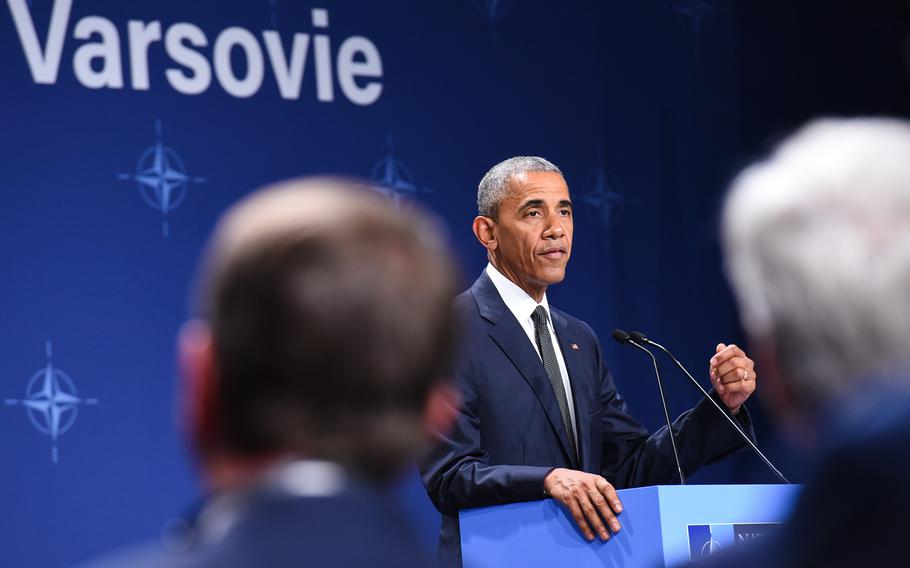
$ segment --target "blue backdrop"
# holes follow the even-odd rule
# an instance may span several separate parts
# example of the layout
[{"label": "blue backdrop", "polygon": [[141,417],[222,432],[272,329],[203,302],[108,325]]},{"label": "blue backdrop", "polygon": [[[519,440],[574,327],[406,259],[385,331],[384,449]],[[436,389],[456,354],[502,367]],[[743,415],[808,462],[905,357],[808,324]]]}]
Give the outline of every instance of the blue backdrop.
[{"label": "blue backdrop", "polygon": [[[394,195],[419,201],[444,217],[468,285],[486,262],[469,229],[477,182],[490,165],[513,154],[543,155],[563,168],[577,206],[575,248],[565,282],[549,291],[551,303],[590,322],[604,341],[609,363],[635,414],[652,429],[661,419],[649,362],[607,340],[612,327],[638,328],[663,341],[694,369],[704,371],[717,341],[740,341],[736,318],[717,255],[716,216],[723,190],[735,170],[781,134],[818,112],[908,112],[910,93],[902,51],[907,43],[906,2],[871,3],[861,11],[848,2],[729,2],[702,0],[593,1],[459,0],[361,2],[265,0],[234,2],[8,0],[0,9],[0,184],[0,402],[0,565],[33,567],[66,565],[144,537],[154,538],[199,495],[190,458],[181,440],[175,404],[174,333],[191,313],[191,284],[203,244],[220,213],[240,196],[268,182],[306,174],[340,173],[372,178]],[[400,482],[401,501],[431,546],[440,522],[412,472]],[[692,478],[697,482],[767,482],[773,479],[751,456],[740,456]],[[674,414],[692,406],[698,395],[668,371]],[[757,413],[759,438],[796,478],[796,467]]]}]

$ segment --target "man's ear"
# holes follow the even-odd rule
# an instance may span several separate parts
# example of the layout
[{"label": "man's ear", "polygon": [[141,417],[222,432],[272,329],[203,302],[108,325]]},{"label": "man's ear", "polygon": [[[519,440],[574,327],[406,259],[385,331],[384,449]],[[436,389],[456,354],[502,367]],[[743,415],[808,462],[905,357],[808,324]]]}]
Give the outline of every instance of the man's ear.
[{"label": "man's ear", "polygon": [[498,245],[494,230],[495,224],[494,220],[485,216],[476,216],[472,226],[474,234],[480,243],[490,252],[495,251]]},{"label": "man's ear", "polygon": [[221,445],[221,423],[219,399],[219,384],[213,338],[209,326],[200,320],[190,320],[183,325],[178,336],[178,352],[181,380],[182,418],[186,436],[195,451],[201,456],[211,453]]},{"label": "man's ear", "polygon": [[774,338],[767,336],[750,340],[749,344],[755,347],[757,373],[761,374],[757,390],[765,408],[774,420],[776,428],[800,446],[811,448],[814,444],[814,434],[811,420],[806,416],[810,409],[804,408],[799,393],[795,391],[780,367]]},{"label": "man's ear", "polygon": [[424,414],[424,431],[428,439],[433,439],[441,435],[448,435],[455,422],[461,403],[461,397],[456,388],[447,382],[439,382],[429,393]]}]

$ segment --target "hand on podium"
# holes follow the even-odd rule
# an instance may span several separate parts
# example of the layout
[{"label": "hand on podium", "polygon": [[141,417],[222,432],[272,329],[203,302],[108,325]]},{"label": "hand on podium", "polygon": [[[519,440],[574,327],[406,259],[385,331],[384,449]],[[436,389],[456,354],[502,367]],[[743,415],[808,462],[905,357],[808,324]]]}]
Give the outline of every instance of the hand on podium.
[{"label": "hand on podium", "polygon": [[616,517],[622,510],[622,505],[613,486],[603,476],[562,468],[556,468],[547,475],[544,481],[544,490],[546,494],[561,502],[571,513],[580,530],[588,541],[594,540],[595,531],[603,541],[609,540],[611,530],[614,534],[622,528]]}]

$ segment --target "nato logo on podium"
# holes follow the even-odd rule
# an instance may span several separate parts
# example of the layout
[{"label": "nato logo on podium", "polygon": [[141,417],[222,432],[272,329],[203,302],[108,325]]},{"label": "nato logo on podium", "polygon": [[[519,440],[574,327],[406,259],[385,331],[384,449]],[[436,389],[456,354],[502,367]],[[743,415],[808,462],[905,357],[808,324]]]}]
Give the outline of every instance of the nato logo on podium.
[{"label": "nato logo on podium", "polygon": [[717,524],[700,524],[688,525],[688,531],[690,558],[693,560],[707,556],[721,549],[759,537],[765,536],[780,527],[780,523],[721,523]]}]

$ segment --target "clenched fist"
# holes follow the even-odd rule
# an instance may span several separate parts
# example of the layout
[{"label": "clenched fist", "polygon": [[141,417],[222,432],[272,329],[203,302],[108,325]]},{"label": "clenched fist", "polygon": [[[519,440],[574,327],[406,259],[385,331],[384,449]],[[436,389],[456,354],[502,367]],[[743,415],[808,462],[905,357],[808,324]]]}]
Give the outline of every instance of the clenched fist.
[{"label": "clenched fist", "polygon": [[709,372],[712,382],[719,397],[732,414],[737,414],[745,401],[749,398],[756,388],[757,375],[754,368],[754,362],[735,344],[727,345],[721,343],[716,346],[716,353],[711,359],[709,366]]}]

